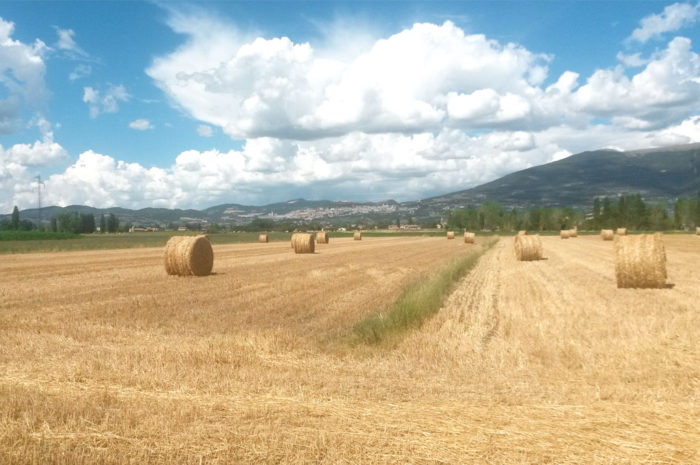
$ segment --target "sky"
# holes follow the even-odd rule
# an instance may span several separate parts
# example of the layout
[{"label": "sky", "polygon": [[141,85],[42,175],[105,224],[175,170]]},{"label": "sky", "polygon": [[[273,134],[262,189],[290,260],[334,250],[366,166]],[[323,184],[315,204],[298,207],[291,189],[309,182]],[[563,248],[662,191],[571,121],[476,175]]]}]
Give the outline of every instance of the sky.
[{"label": "sky", "polygon": [[202,208],[225,203],[261,205],[295,198],[362,201],[414,200],[473,187],[518,170],[554,161],[583,151],[605,148],[627,150],[700,142],[700,2],[618,1],[257,1],[179,2],[101,1],[6,1],[0,2],[0,213],[37,207],[37,176],[41,176],[42,204],[64,206]]}]

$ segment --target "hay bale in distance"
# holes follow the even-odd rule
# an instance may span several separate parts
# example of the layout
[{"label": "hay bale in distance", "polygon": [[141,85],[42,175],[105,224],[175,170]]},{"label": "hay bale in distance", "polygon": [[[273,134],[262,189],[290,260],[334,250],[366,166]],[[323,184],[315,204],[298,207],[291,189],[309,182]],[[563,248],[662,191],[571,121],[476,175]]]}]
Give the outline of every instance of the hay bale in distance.
[{"label": "hay bale in distance", "polygon": [[525,230],[522,230],[518,231],[517,235],[527,235],[527,231]]},{"label": "hay bale in distance", "polygon": [[612,241],[614,238],[614,231],[610,229],[602,229],[600,233],[602,240],[607,241]]},{"label": "hay bale in distance", "polygon": [[450,231],[448,232],[447,233],[447,239],[450,240],[455,238],[455,234],[454,231]]},{"label": "hay bale in distance", "polygon": [[269,242],[268,235],[266,234],[260,234],[259,233],[258,242],[263,243],[267,243]]},{"label": "hay bale in distance", "polygon": [[665,250],[661,234],[645,234],[633,236],[615,236],[615,271],[618,288],[661,288],[665,287],[667,275]]},{"label": "hay bale in distance", "polygon": [[516,235],[514,243],[515,254],[518,261],[533,261],[543,259],[543,247],[539,235]]},{"label": "hay bale in distance", "polygon": [[560,233],[560,238],[563,239],[568,239],[571,237],[571,233],[570,230],[561,230]]},{"label": "hay bale in distance", "polygon": [[627,228],[617,228],[616,233],[618,235],[623,236],[627,235]]},{"label": "hay bale in distance", "polygon": [[700,227],[696,227],[696,235],[700,235]]},{"label": "hay bale in distance", "polygon": [[355,231],[353,235],[354,240],[356,240],[357,241],[362,239],[362,232],[360,231]]},{"label": "hay bale in distance", "polygon": [[315,239],[313,234],[305,233],[295,234],[293,241],[294,252],[297,254],[309,253],[313,254],[315,251]]},{"label": "hay bale in distance", "polygon": [[471,232],[465,232],[464,235],[464,242],[467,243],[475,243],[475,233]]},{"label": "hay bale in distance", "polygon": [[164,263],[166,272],[170,275],[187,276],[205,276],[210,274],[213,267],[213,250],[208,237],[203,235],[196,236],[174,236],[170,238],[166,244],[164,254]]},{"label": "hay bale in distance", "polygon": [[316,243],[321,244],[328,244],[329,242],[329,236],[327,232],[323,231],[316,233]]},{"label": "hay bale in distance", "polygon": [[573,238],[577,238],[578,236],[578,231],[576,226],[575,228],[571,229],[569,229],[569,237]]}]

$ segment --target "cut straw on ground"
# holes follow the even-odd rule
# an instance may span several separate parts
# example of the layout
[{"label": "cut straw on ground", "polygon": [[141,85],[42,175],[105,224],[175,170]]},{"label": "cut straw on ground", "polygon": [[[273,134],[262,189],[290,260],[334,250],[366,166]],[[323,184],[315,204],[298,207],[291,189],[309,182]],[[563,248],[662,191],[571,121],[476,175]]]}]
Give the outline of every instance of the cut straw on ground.
[{"label": "cut straw on ground", "polygon": [[408,285],[394,304],[380,314],[371,316],[357,323],[353,329],[355,343],[376,344],[390,340],[410,329],[420,327],[424,320],[439,310],[445,300],[453,290],[457,282],[471,270],[485,251],[493,246],[498,240],[491,240],[483,245],[482,249],[450,263],[442,269],[427,277],[418,280]]}]

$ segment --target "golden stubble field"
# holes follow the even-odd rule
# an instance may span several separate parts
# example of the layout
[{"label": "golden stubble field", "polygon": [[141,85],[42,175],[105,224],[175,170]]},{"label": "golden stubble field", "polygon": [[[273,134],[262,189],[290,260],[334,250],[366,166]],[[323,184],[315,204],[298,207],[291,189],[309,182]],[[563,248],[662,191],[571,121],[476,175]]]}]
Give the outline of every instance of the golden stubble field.
[{"label": "golden stubble field", "polygon": [[700,462],[700,236],[665,236],[670,288],[658,290],[616,289],[611,244],[594,236],[561,241],[558,237],[543,237],[546,261],[515,262],[511,238],[503,238],[481,258],[436,316],[391,345],[353,347],[341,342],[355,321],[390,304],[407,282],[479,247],[437,238],[393,238],[333,239],[315,255],[293,255],[288,243],[216,245],[214,275],[202,279],[165,276],[159,249],[0,256],[0,463],[193,463],[294,463],[691,464]]}]

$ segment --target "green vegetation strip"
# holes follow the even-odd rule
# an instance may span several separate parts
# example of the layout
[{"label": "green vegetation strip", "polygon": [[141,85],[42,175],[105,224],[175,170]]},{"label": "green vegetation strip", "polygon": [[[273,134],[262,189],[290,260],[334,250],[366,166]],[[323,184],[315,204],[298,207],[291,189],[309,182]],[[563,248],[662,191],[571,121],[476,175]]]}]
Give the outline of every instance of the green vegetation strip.
[{"label": "green vegetation strip", "polygon": [[425,320],[439,310],[448,296],[452,293],[458,281],[466,275],[475,265],[480,257],[497,242],[497,238],[484,243],[480,251],[471,253],[465,257],[453,261],[433,274],[423,277],[408,285],[398,299],[387,309],[379,314],[368,317],[356,324],[353,328],[354,342],[369,344],[376,344],[384,342],[410,329],[420,327]]},{"label": "green vegetation strip", "polygon": [[10,230],[0,231],[0,241],[20,241],[33,240],[31,241],[40,240],[58,240],[75,239],[81,237],[77,234],[67,233],[58,233],[43,231],[32,231]]},{"label": "green vegetation strip", "polygon": [[[57,233],[34,231],[0,231],[0,254],[71,251],[157,247],[163,247],[171,236],[178,235],[195,235],[204,233],[191,231],[184,232],[172,231],[124,233],[108,234],[83,234]],[[213,244],[250,243],[258,241],[259,232],[222,232],[208,234]],[[445,235],[445,231],[401,232],[363,232],[363,237],[434,236],[441,237]],[[270,242],[289,241],[292,233],[272,231],[267,233]],[[330,232],[330,238],[352,237],[353,232]]]}]

